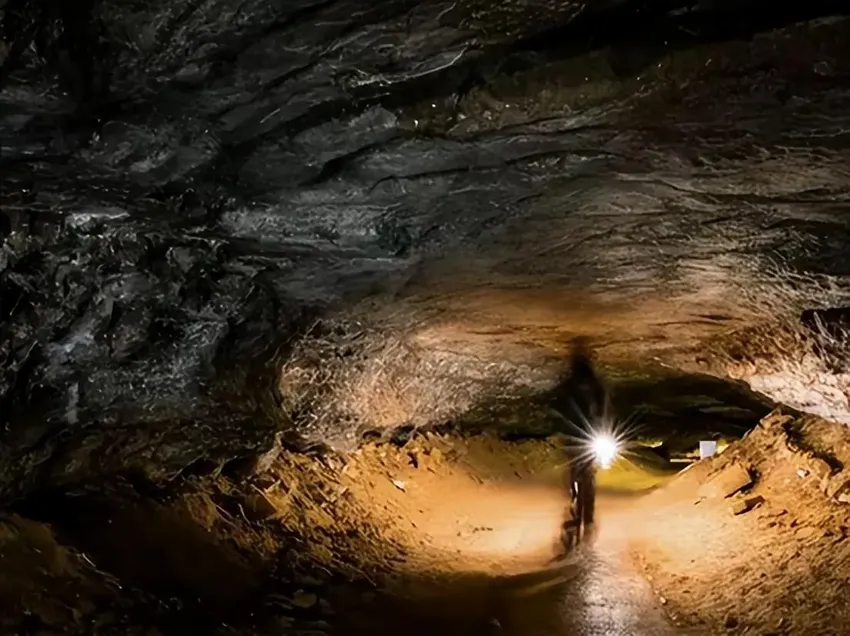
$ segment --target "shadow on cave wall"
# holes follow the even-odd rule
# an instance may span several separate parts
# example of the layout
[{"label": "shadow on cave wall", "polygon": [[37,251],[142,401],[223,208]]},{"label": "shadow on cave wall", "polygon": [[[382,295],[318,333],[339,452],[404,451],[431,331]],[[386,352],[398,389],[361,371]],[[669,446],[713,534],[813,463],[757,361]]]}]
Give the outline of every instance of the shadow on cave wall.
[{"label": "shadow on cave wall", "polygon": [[[637,441],[663,441],[665,449],[673,453],[684,452],[695,446],[699,439],[740,438],[774,408],[775,404],[765,397],[751,391],[744,383],[720,379],[712,376],[663,369],[648,373],[619,373],[610,380],[613,408],[618,420],[627,424],[632,438]],[[559,430],[558,421],[548,406],[553,396],[552,390],[509,399],[495,400],[470,411],[455,421],[434,428],[438,431],[457,431],[468,434],[494,432],[506,440],[548,436]],[[390,438],[403,442],[410,429],[395,429]]]}]

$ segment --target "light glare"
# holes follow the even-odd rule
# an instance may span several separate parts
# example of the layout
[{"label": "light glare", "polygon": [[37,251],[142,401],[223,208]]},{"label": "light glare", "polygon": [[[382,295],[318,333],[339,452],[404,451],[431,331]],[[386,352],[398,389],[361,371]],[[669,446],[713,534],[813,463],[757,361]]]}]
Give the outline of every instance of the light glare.
[{"label": "light glare", "polygon": [[596,434],[592,441],[592,450],[595,458],[602,468],[608,468],[612,465],[618,454],[619,450],[619,444],[615,438],[606,434]]}]

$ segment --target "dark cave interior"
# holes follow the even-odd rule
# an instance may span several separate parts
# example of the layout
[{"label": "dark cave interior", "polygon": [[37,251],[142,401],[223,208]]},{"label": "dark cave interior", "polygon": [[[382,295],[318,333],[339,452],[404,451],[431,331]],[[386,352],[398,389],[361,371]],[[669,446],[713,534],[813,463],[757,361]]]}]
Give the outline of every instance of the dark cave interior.
[{"label": "dark cave interior", "polygon": [[[16,574],[0,584],[0,597],[24,588],[46,604],[11,595],[18,614],[0,619],[8,633],[324,633],[333,629],[290,601],[274,604],[275,584],[293,592],[318,576],[356,586],[375,577],[305,549],[315,519],[298,511],[286,527],[271,528],[254,491],[267,493],[270,466],[281,472],[276,484],[384,443],[401,450],[430,435],[463,439],[494,434],[507,445],[544,442],[554,428],[544,408],[573,336],[589,336],[613,390],[616,408],[642,440],[662,440],[666,456],[691,452],[700,438],[739,439],[777,406],[797,416],[850,424],[850,357],[846,356],[850,298],[850,21],[845,3],[820,0],[779,5],[761,0],[424,1],[270,0],[0,0],[0,505],[0,554]],[[76,578],[85,592],[71,601]]]}]

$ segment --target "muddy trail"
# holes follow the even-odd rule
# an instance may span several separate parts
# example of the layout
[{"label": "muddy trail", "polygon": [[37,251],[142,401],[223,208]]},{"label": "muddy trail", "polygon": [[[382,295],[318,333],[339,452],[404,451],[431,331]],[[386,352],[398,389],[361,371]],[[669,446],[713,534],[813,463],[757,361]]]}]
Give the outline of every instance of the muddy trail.
[{"label": "muddy trail", "polygon": [[[417,435],[403,443],[368,443],[353,454],[312,456],[282,451],[248,476],[227,466],[215,475],[185,476],[167,491],[146,489],[141,483],[110,484],[45,496],[0,516],[0,634],[138,634],[146,636],[192,633],[234,636],[277,634],[382,634],[643,635],[738,633],[846,634],[850,619],[840,600],[850,576],[850,485],[844,466],[850,459],[850,434],[836,424],[774,415],[716,457],[681,471],[648,448],[637,448],[600,475],[599,527],[595,537],[562,561],[553,563],[565,500],[561,447],[556,439],[505,441],[494,435]],[[747,601],[754,592],[762,599],[757,605]]]}]

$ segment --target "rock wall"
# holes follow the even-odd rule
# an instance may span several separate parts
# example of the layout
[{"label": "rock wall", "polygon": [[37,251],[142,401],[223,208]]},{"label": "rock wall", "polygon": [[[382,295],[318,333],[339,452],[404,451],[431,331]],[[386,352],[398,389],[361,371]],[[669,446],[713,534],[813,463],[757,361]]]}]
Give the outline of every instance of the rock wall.
[{"label": "rock wall", "polygon": [[[489,325],[461,373],[483,379],[526,376],[503,368],[517,359],[534,368],[568,332],[602,324],[577,313],[586,301],[605,303],[603,314],[623,318],[599,331],[599,340],[647,355],[674,346],[695,347],[706,334],[751,320],[758,305],[740,302],[740,290],[769,290],[778,271],[803,271],[841,281],[846,271],[850,26],[840,18],[769,29],[834,11],[828,3],[809,2],[788,13],[750,2],[655,7],[634,3],[553,4],[530,19],[517,5],[467,2],[252,1],[55,3],[47,0],[4,1],[0,45],[0,499],[45,484],[91,477],[121,467],[162,478],[202,457],[217,460],[248,452],[290,422],[276,409],[280,367],[295,339],[319,317],[344,312],[402,340],[424,332],[409,316],[425,317],[430,328],[453,315],[460,324],[451,346],[427,345],[448,350]],[[341,419],[336,428],[300,432],[333,443],[349,438],[350,424]],[[529,325],[514,314],[532,306],[541,310]],[[797,300],[804,305],[822,302],[800,287]],[[498,360],[508,344],[517,355]],[[394,306],[407,318],[388,318]]]}]

